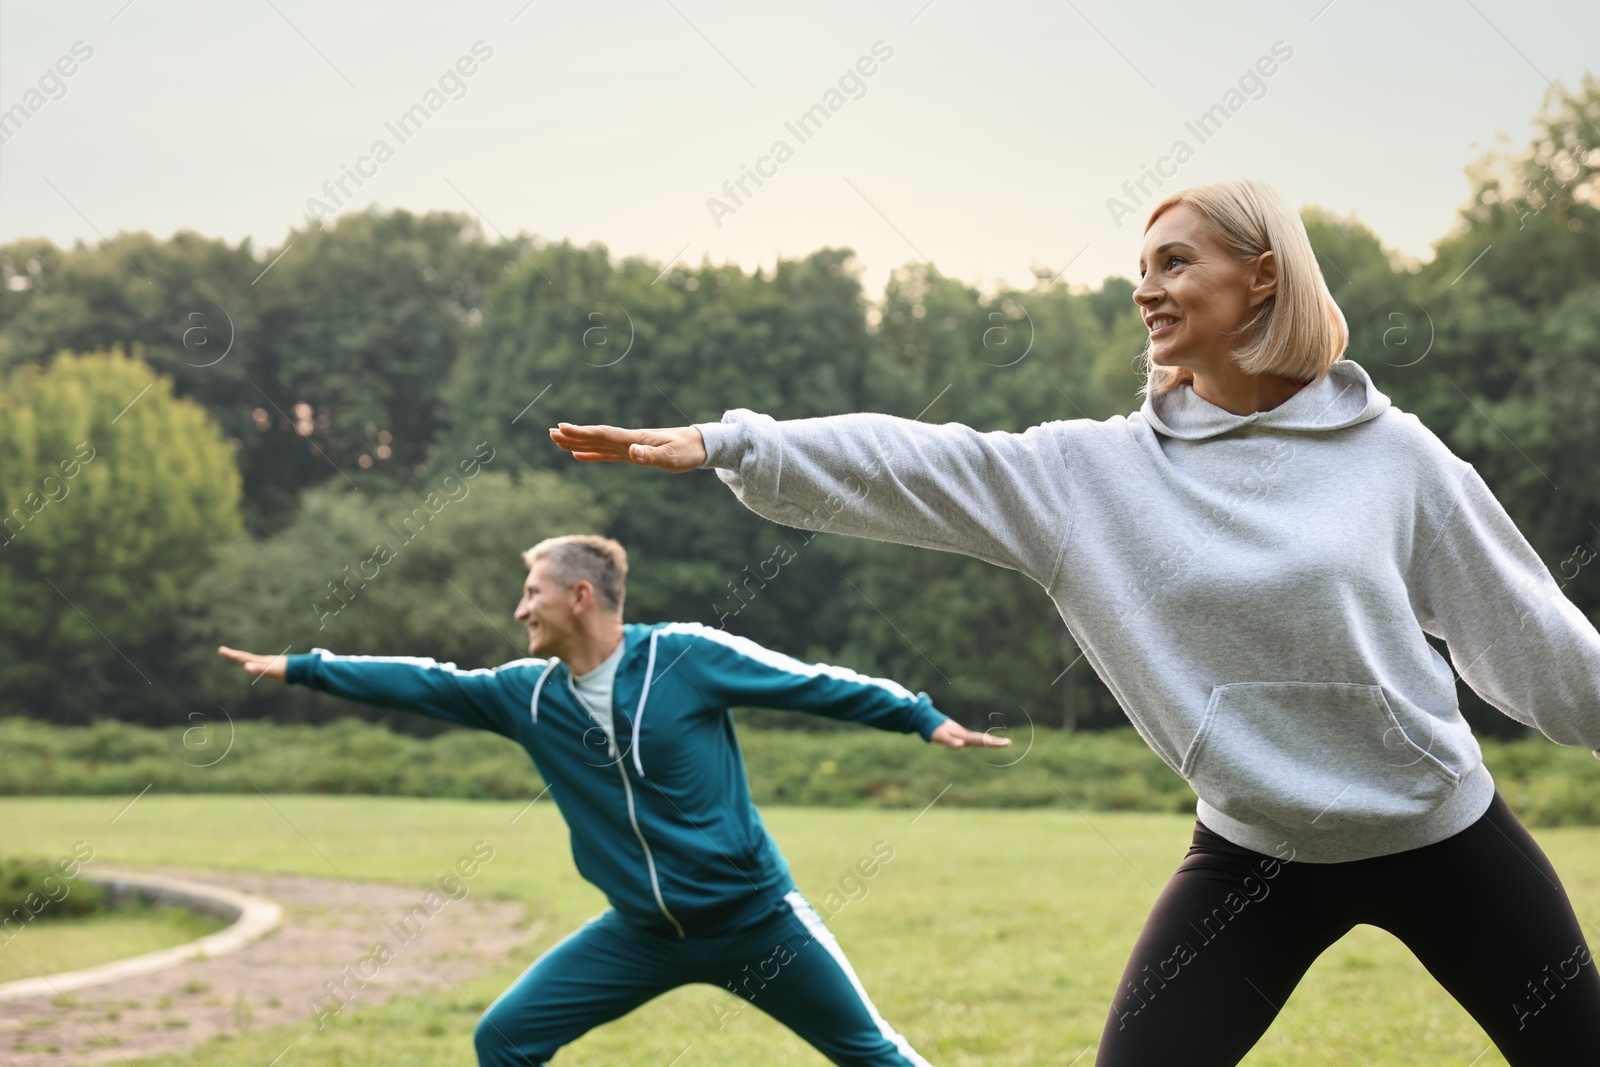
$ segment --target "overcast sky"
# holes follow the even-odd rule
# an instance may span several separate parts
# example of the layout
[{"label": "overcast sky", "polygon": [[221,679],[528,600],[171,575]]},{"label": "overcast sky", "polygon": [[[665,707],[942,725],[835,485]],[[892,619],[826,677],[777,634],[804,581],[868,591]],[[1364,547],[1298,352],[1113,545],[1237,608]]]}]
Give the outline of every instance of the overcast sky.
[{"label": "overcast sky", "polygon": [[[142,229],[163,236],[186,228],[263,248],[281,243],[318,200],[339,211],[368,205],[472,212],[493,231],[606,244],[614,254],[756,266],[829,246],[853,247],[875,292],[893,267],[926,257],[948,275],[981,284],[1030,284],[1035,266],[1085,285],[1134,270],[1142,213],[1116,219],[1109,201],[1149,168],[1166,170],[1166,190],[1230,177],[1263,177],[1295,201],[1358,216],[1389,245],[1426,259],[1469,191],[1463,168],[1504,136],[1520,150],[1551,80],[1575,87],[1586,70],[1600,72],[1600,3],[1492,0],[1402,4],[1352,0],[1239,3],[975,3],[970,0],[768,3],[697,0],[338,3],[298,0],[26,2],[0,2],[0,108],[12,114],[0,152],[0,241],[41,235],[63,244]],[[368,174],[336,204],[322,189],[349,169]],[[428,117],[402,139],[388,125],[419,103]],[[722,188],[759,164],[767,176],[732,199]],[[1202,140],[1190,126],[1216,104],[1228,116]],[[788,127],[816,104],[828,115],[802,137]]]}]

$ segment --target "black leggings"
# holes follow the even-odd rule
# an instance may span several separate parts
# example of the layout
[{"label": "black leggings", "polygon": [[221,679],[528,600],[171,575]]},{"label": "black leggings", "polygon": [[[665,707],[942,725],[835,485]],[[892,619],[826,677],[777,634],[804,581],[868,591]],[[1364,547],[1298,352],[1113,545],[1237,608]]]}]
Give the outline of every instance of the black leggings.
[{"label": "black leggings", "polygon": [[1395,934],[1480,1024],[1512,1067],[1600,1063],[1600,974],[1553,866],[1497,793],[1487,813],[1467,830],[1436,844],[1383,857],[1336,864],[1312,864],[1261,854],[1233,845],[1197,822],[1190,850],[1160,895],[1140,935],[1117,990],[1096,1060],[1097,1067],[1221,1067],[1238,1063],[1264,1033],[1316,957],[1357,924],[1369,924]]}]

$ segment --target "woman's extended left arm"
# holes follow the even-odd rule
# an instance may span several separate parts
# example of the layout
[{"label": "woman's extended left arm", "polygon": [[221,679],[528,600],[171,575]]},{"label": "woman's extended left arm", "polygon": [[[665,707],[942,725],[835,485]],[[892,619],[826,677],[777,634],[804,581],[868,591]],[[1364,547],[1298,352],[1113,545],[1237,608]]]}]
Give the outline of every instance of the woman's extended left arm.
[{"label": "woman's extended left arm", "polygon": [[1445,640],[1458,673],[1484,699],[1511,718],[1534,727],[1559,744],[1591,748],[1600,757],[1600,633],[1563,593],[1551,574],[1475,470],[1466,469],[1458,486],[1456,504],[1415,568],[1413,592],[1424,630]]}]

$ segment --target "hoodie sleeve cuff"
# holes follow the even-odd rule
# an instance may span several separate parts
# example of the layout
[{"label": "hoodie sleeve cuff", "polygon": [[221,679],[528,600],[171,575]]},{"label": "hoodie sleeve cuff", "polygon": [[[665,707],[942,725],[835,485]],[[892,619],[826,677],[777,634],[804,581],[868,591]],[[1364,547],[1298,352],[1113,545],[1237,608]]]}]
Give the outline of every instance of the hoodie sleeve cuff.
[{"label": "hoodie sleeve cuff", "polygon": [[700,467],[737,470],[748,449],[748,431],[737,419],[736,411],[725,412],[722,422],[693,424],[701,433],[708,458]]}]

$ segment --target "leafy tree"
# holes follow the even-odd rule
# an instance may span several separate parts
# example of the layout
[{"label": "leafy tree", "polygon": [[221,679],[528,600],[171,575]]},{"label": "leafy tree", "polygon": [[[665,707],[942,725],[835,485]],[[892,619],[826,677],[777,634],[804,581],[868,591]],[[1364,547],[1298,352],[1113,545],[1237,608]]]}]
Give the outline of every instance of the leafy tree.
[{"label": "leafy tree", "polygon": [[716,420],[727,407],[748,406],[786,416],[817,415],[860,408],[869,349],[860,290],[848,251],[826,249],[802,261],[781,263],[771,275],[724,268],[670,271],[633,259],[613,267],[603,248],[548,247],[490,294],[485,322],[446,387],[453,424],[445,451],[471,440],[505,441],[509,462],[519,470],[552,470],[595,491],[611,519],[606,532],[627,544],[633,561],[630,600],[639,619],[689,619],[722,626],[798,655],[835,646],[841,622],[831,604],[840,584],[838,563],[820,543],[798,552],[775,581],[744,584],[777,550],[783,533],[748,512],[710,478],[653,479],[631,469],[579,467],[550,444],[544,430],[555,421],[612,421],[639,426]]},{"label": "leafy tree", "polygon": [[0,547],[0,584],[7,610],[0,617],[0,702],[62,721],[80,721],[92,715],[149,715],[186,698],[163,684],[163,667],[186,586],[204,565],[208,549],[238,532],[240,480],[231,449],[200,405],[174,397],[171,380],[117,350],[81,355],[62,353],[46,368],[25,366],[8,377],[0,401],[0,497],[4,542]]},{"label": "leafy tree", "polygon": [[146,233],[118,233],[112,241],[61,249],[43,238],[21,239],[0,247],[0,334],[6,341],[5,367],[46,363],[59,350],[85,351],[139,345],[143,360],[173,380],[178,395],[195,397],[210,406],[229,394],[224,385],[245,380],[255,335],[255,309],[260,290],[249,287],[264,265],[256,261],[248,239],[235,246],[188,231],[180,231],[165,241]]},{"label": "leafy tree", "polygon": [[[55,352],[137,348],[141,359],[170,382],[173,394],[199,402],[231,439],[254,437],[248,411],[260,402],[249,383],[260,380],[256,357],[261,289],[249,285],[265,265],[255,260],[248,238],[236,247],[185,230],[163,241],[144,233],[118,234],[112,241],[61,249],[42,239],[25,239],[0,247],[0,343],[5,367],[44,366]],[[249,482],[251,452],[240,452]]]},{"label": "leafy tree", "polygon": [[[260,651],[304,652],[319,646],[344,654],[419,655],[469,666],[495,665],[527,655],[525,633],[511,617],[526,573],[520,552],[547,536],[598,531],[606,518],[591,492],[544,472],[527,475],[518,485],[497,469],[500,459],[493,448],[468,449],[421,489],[362,495],[334,485],[309,490],[292,524],[266,539],[239,538],[218,550],[215,564],[194,584],[185,667],[203,677],[210,696],[237,717],[273,713],[288,719],[327,718],[350,710],[299,688],[248,686],[213,654],[219,643]],[[420,726],[413,716],[372,713],[407,730]]]},{"label": "leafy tree", "polygon": [[[1113,700],[1080,656],[1046,593],[1026,577],[959,556],[848,540],[835,549],[847,561],[841,658],[931,692],[944,709],[974,726],[1100,725],[1122,721]],[[932,421],[957,421],[982,429],[1019,431],[1038,423],[1060,419],[1099,418],[1137,406],[1127,323],[1139,324],[1135,306],[1109,308],[1102,299],[1043,283],[1032,292],[1002,291],[986,297],[928,267],[907,267],[896,273],[887,288],[872,366],[872,394],[894,397],[890,410]],[[998,675],[1008,678],[1006,699],[999,702],[991,679]]]},{"label": "leafy tree", "polygon": [[264,277],[257,366],[240,414],[252,419],[254,431],[240,433],[261,476],[249,484],[251,494],[281,519],[300,488],[367,470],[383,485],[419,485],[428,476],[428,459],[440,425],[439,387],[460,355],[466,335],[480,319],[484,289],[516,260],[520,249],[507,243],[486,244],[475,222],[456,214],[369,211],[344,216],[332,230],[310,225],[289,235],[280,262]]},{"label": "leafy tree", "polygon": [[1026,699],[1043,721],[1094,723],[1117,714],[1109,696],[1080,661],[1061,685],[1050,685],[1078,656],[1044,593],[1026,579],[953,557],[783,529],[756,519],[706,478],[650,479],[626,468],[578,467],[550,446],[542,430],[553,421],[609,421],[640,426],[711,420],[735,405],[793,417],[866,409],[1015,430],[1045,419],[1107,415],[1133,407],[1136,310],[1131,302],[1114,309],[1060,285],[981,300],[976,292],[925,267],[898,271],[880,314],[870,320],[847,252],[830,250],[780,265],[771,276],[708,267],[667,273],[635,261],[612,267],[602,248],[551,247],[490,295],[488,316],[447,388],[455,427],[447,441],[508,434],[518,468],[551,469],[593,488],[607,502],[612,534],[627,543],[636,561],[633,598],[644,618],[697,618],[793,653],[902,675],[969,720],[988,724],[993,698],[982,681],[1001,663],[1025,679]]},{"label": "leafy tree", "polygon": [[[948,555],[786,530],[754,517],[706,475],[671,480],[616,466],[577,466],[550,445],[543,430],[556,418],[644,426],[711,420],[735,406],[791,418],[865,409],[1011,431],[1051,419],[1111,417],[1137,408],[1144,329],[1124,277],[1081,291],[1039,274],[1033,288],[981,292],[924,264],[897,270],[881,303],[867,303],[849,250],[829,249],[761,271],[612,259],[604,247],[487,240],[465,215],[369,212],[292,231],[280,246],[259,250],[182,232],[162,241],[141,233],[64,250],[37,238],[0,245],[0,368],[9,368],[0,483],[15,514],[0,556],[0,581],[18,607],[0,626],[0,693],[27,703],[64,675],[115,713],[161,714],[163,697],[110,682],[132,660],[166,649],[176,612],[206,637],[269,646],[322,623],[306,599],[340,567],[365,559],[362,529],[409,510],[481,443],[497,456],[466,501],[451,503],[433,528],[329,623],[387,651],[399,644],[473,662],[495,657],[493,636],[442,579],[477,597],[492,595],[448,558],[479,535],[466,517],[500,499],[480,528],[535,529],[514,499],[553,500],[627,543],[635,563],[629,617],[700,619],[793,653],[904,677],[976,725],[995,709],[986,679],[1001,669],[1035,721],[1097,726],[1121,720],[1039,590],[1022,577]],[[1525,152],[1491,155],[1471,170],[1472,198],[1426,265],[1392,252],[1361,222],[1308,207],[1302,214],[1328,283],[1351,325],[1350,352],[1386,391],[1479,468],[1582,610],[1599,615],[1600,476],[1592,468],[1600,370],[1600,84],[1591,76],[1576,90],[1552,89]],[[162,382],[109,428],[123,434],[157,397],[197,401],[236,448],[250,532],[194,590],[209,594],[201,605],[174,604],[173,594],[204,562],[203,544],[168,557],[148,547],[194,516],[113,517],[92,529],[57,521],[86,501],[78,482],[41,483],[81,440],[16,398],[42,381],[52,352],[136,344]],[[69,595],[107,634],[83,643],[84,622],[52,616]],[[196,643],[174,676],[210,675],[209,650]],[[176,476],[165,458],[127,475],[134,487]],[[1469,717],[1493,731],[1508,723],[1462,690]],[[85,576],[50,591],[73,550]],[[292,577],[293,598],[264,584],[274,571]],[[103,448],[74,477],[106,469]],[[119,478],[104,492],[143,500]],[[270,706],[309,715],[312,704]]]},{"label": "leafy tree", "polygon": [[144,233],[118,234],[112,241],[64,250],[37,238],[0,246],[0,367],[42,363],[56,350],[138,345],[145,360],[173,381],[176,394],[199,400],[240,447],[248,523],[259,533],[288,522],[301,489],[344,475],[363,483],[420,484],[438,427],[438,388],[480,315],[483,290],[519,256],[519,245],[486,242],[476,224],[462,214],[370,211],[343,216],[336,228],[292,230],[281,247],[255,252],[248,238],[236,247],[183,230],[164,242]]}]

